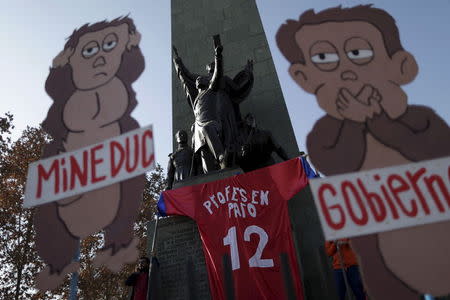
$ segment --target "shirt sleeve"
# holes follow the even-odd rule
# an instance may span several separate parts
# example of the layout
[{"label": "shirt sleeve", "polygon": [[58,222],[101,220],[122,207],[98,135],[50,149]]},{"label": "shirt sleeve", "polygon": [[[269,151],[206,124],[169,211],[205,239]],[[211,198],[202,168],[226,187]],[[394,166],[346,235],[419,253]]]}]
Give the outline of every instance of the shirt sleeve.
[{"label": "shirt sleeve", "polygon": [[289,200],[290,199],[308,184],[308,178],[302,166],[301,161],[299,157],[274,165],[269,168],[268,169],[271,174],[272,179],[275,183],[280,193],[285,200]]},{"label": "shirt sleeve", "polygon": [[160,216],[175,215],[183,215],[195,219],[195,212],[198,201],[194,201],[198,198],[198,194],[197,190],[200,188],[197,186],[188,186],[180,188],[173,190],[168,190],[161,193],[157,205]]}]

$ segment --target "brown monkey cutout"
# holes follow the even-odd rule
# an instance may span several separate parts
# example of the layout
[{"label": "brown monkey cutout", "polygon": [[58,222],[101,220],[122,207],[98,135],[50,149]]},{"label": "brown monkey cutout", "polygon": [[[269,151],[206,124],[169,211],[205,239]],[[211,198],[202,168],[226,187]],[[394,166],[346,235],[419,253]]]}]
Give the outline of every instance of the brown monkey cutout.
[{"label": "brown monkey cutout", "polygon": [[[144,58],[139,47],[140,35],[135,26],[133,20],[127,17],[121,17],[108,22],[104,21],[93,24],[87,24],[74,31],[66,43],[62,52],[55,58],[45,85],[47,93],[54,101],[43,124],[44,130],[52,136],[53,141],[45,147],[42,159],[64,152],[72,151],[124,133],[139,127],[138,122],[130,116],[137,103],[132,84],[141,74],[145,68]],[[105,234],[105,246],[96,256],[94,264],[98,266],[103,265],[115,272],[119,271],[125,263],[132,263],[138,258],[137,239],[133,238],[133,225],[138,213],[144,187],[144,174],[100,189],[46,204],[37,207],[34,222],[36,233],[36,245],[38,253],[47,265],[37,276],[37,286],[41,291],[55,288],[61,283],[65,275],[78,269],[80,264],[72,262],[80,240],[103,229]]]},{"label": "brown monkey cutout", "polygon": [[[307,92],[315,95],[320,106],[327,114],[317,121],[307,138],[307,148],[313,163],[325,176],[372,169],[436,158],[450,155],[450,128],[431,108],[407,104],[407,95],[400,86],[413,81],[419,71],[414,56],[402,48],[395,20],[385,11],[365,4],[351,8],[334,7],[316,13],[312,10],[305,11],[297,20],[289,20],[281,26],[276,36],[278,47],[291,64],[289,72],[296,83]],[[450,222],[442,222],[353,238],[352,245],[358,256],[365,284],[371,298],[377,300],[402,299],[419,299],[420,294],[431,294],[435,296],[450,294],[450,261],[449,257],[450,249]]]}]

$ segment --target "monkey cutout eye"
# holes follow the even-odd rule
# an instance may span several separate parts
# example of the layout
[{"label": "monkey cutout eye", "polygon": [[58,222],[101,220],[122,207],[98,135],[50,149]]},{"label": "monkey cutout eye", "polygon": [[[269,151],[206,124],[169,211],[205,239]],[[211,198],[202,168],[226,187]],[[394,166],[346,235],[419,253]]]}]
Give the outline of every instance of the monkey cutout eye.
[{"label": "monkey cutout eye", "polygon": [[87,59],[93,56],[99,52],[99,46],[97,42],[92,41],[85,45],[82,50],[82,56]]},{"label": "monkey cutout eye", "polygon": [[329,72],[334,70],[338,67],[340,59],[338,52],[333,44],[328,41],[318,41],[312,45],[310,49],[310,58],[311,60],[317,68],[323,71]]},{"label": "monkey cutout eye", "polygon": [[368,64],[372,59],[374,55],[371,44],[367,40],[357,37],[348,39],[345,43],[344,49],[348,58],[354,63],[358,65]]},{"label": "monkey cutout eye", "polygon": [[[365,62],[368,58],[370,60],[373,55],[373,51],[369,49],[355,49],[348,52],[347,51],[347,55],[350,59],[354,60],[359,60],[364,59]],[[356,61],[355,61],[355,63],[359,63]]]},{"label": "monkey cutout eye", "polygon": [[112,33],[108,35],[104,39],[102,47],[105,52],[108,52],[112,50],[117,46],[118,42],[118,38],[116,34]]},{"label": "monkey cutout eye", "polygon": [[334,53],[320,53],[311,57],[311,60],[315,63],[319,63],[317,64],[324,63],[330,63],[339,61],[339,57],[338,54]]}]

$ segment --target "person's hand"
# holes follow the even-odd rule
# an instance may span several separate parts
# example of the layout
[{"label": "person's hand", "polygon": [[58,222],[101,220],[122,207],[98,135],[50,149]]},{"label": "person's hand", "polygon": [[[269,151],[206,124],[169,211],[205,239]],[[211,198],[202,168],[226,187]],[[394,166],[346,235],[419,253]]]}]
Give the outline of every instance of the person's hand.
[{"label": "person's hand", "polygon": [[380,93],[376,89],[369,85],[365,85],[356,96],[351,93],[347,88],[343,88],[339,91],[338,96],[336,102],[338,112],[346,119],[352,120],[358,122],[365,122],[368,118],[372,118],[374,114],[379,114],[381,111],[381,107],[379,103],[381,101],[381,97]]},{"label": "person's hand", "polygon": [[180,64],[181,63],[181,59],[178,54],[177,48],[174,46],[172,46],[172,48],[174,55],[174,61],[176,64]]},{"label": "person's hand", "polygon": [[172,45],[172,49],[175,57],[179,57],[177,49],[174,45]]},{"label": "person's hand", "polygon": [[221,54],[223,50],[223,46],[222,45],[218,45],[215,49],[215,53],[216,55],[220,55]]}]

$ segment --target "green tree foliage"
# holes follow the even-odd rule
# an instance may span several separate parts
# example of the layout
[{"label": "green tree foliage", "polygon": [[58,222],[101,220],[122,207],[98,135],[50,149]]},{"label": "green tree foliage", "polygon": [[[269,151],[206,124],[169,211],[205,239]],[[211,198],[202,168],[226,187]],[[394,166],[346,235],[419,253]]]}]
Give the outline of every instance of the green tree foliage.
[{"label": "green tree foliage", "polygon": [[[22,207],[28,164],[39,159],[44,145],[49,142],[49,138],[41,128],[28,127],[16,141],[12,141],[11,135],[13,116],[9,113],[0,118],[0,272],[0,299],[67,299],[69,294],[69,275],[62,286],[57,290],[39,294],[34,288],[35,276],[44,266],[35,249],[33,221],[34,209],[26,209]],[[128,275],[134,271],[135,265],[126,266],[121,272],[115,274],[103,268],[93,268],[92,259],[96,253],[103,245],[103,233],[98,233],[83,240],[81,246],[81,265],[78,294],[80,299],[127,299],[129,290],[124,286],[124,282]],[[143,201],[139,217],[135,224],[135,236],[139,238],[139,249],[141,255],[146,255],[147,233],[147,222],[153,219],[156,211],[156,201],[165,184],[163,169],[158,165],[155,171],[147,174],[147,178]]]},{"label": "green tree foliage", "polygon": [[[99,268],[95,268],[92,264],[92,260],[97,250],[103,246],[103,234],[98,234],[85,239],[82,244],[81,257],[82,270],[80,274],[79,291],[80,299],[97,299],[101,300],[105,299],[128,299],[130,288],[124,285],[125,280],[131,273],[135,271],[136,264],[126,266],[118,273],[113,273],[103,267]],[[156,169],[152,172],[147,174],[146,186],[143,197],[144,199],[139,216],[134,226],[135,236],[139,238],[139,244],[140,256],[150,256],[147,252],[147,225],[148,221],[153,220],[156,212],[156,202],[160,193],[165,188],[165,181],[162,167],[158,165]]]},{"label": "green tree foliage", "polygon": [[32,288],[34,281],[34,275],[42,265],[34,248],[33,209],[24,209],[22,205],[28,164],[40,158],[42,148],[48,141],[47,135],[39,128],[28,127],[16,141],[11,142],[10,131],[13,127],[11,115],[7,114],[4,118],[0,119],[1,147],[0,162],[0,267],[2,276],[0,276],[0,299],[30,299],[36,291]]}]

